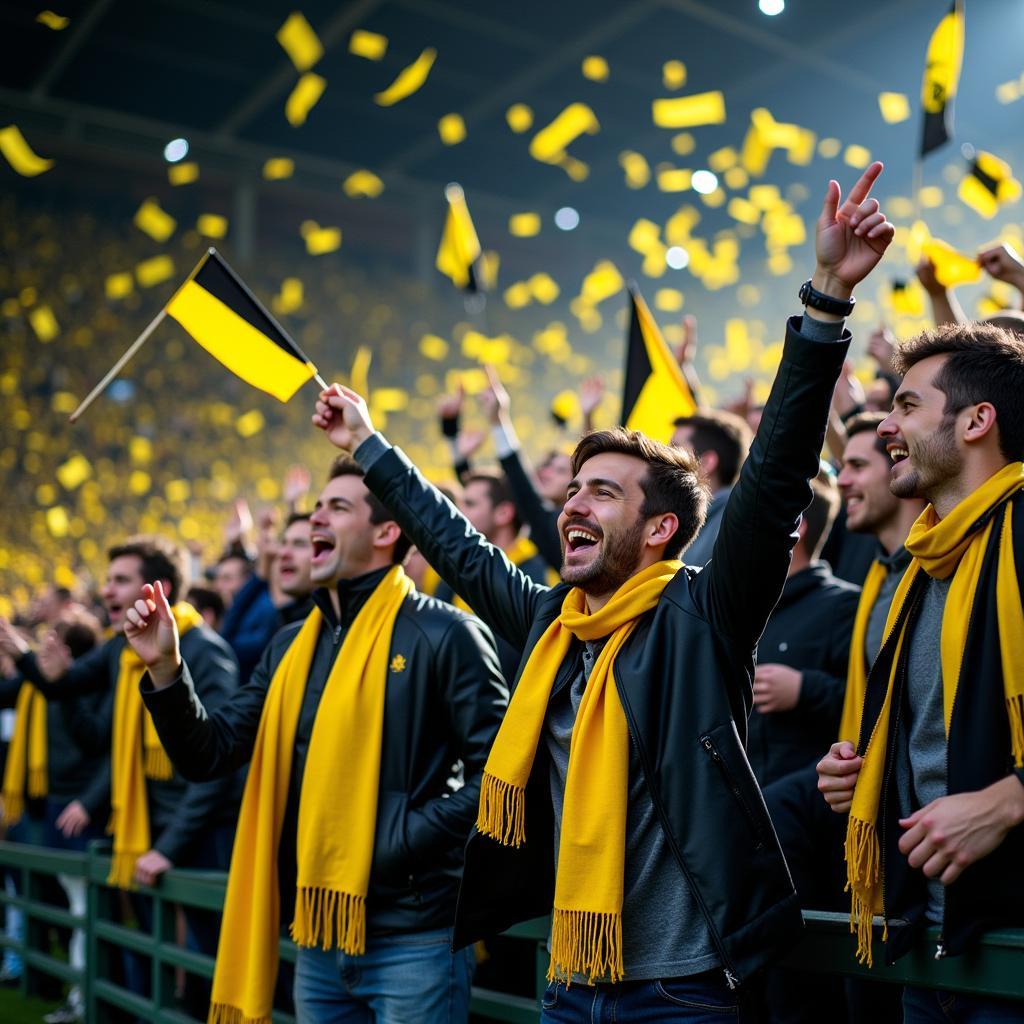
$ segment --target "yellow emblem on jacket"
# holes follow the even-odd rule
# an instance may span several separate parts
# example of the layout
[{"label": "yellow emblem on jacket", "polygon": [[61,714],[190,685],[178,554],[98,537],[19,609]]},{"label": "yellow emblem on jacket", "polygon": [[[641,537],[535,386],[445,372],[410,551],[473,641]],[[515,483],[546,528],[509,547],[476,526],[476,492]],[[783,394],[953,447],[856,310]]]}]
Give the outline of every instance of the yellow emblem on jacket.
[{"label": "yellow emblem on jacket", "polygon": [[400,654],[396,654],[391,661],[389,667],[391,672],[399,673],[405,670],[407,663],[405,658]]}]

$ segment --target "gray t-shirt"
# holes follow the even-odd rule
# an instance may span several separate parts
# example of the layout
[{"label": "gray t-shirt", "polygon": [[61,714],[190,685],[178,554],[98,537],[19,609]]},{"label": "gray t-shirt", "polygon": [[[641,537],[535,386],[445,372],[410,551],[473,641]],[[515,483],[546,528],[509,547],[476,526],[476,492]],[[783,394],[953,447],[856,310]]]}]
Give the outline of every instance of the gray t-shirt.
[{"label": "gray t-shirt", "polygon": [[[942,580],[926,576],[926,585],[910,639],[907,668],[907,709],[902,719],[898,738],[897,777],[901,817],[906,817],[918,809],[947,794],[947,743],[944,720],[941,651],[942,618],[952,577]],[[936,879],[928,882],[927,919],[934,923],[942,923],[945,887]]]},{"label": "gray t-shirt", "polygon": [[895,592],[911,559],[911,555],[902,545],[890,555],[879,554],[878,559],[887,570],[887,574],[881,584],[877,598],[869,614],[865,637],[866,663],[869,668],[880,651],[884,638],[885,626]]},{"label": "gray t-shirt", "polygon": [[[720,964],[704,917],[661,828],[638,757],[630,743],[623,911],[623,961],[626,981],[686,976],[707,971]],[[545,722],[544,738],[552,763],[550,781],[555,823],[555,857],[557,862],[564,796],[572,731],[589,676],[603,643],[585,643],[582,672],[554,698]]]}]

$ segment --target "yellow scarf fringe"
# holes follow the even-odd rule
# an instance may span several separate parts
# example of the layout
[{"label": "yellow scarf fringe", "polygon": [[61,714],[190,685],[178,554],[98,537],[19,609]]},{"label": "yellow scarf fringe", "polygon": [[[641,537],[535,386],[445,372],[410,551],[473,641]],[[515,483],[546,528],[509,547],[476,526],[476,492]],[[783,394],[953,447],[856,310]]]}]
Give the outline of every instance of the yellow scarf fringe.
[{"label": "yellow scarf fringe", "polygon": [[519,847],[525,842],[525,788],[504,781],[486,772],[482,775],[477,825],[480,832],[494,839],[503,845]]},{"label": "yellow scarf fringe", "polygon": [[211,1004],[208,1016],[208,1024],[271,1024],[272,1018],[270,1013],[257,1016],[247,1016],[239,1008],[224,1004]]},{"label": "yellow scarf fringe", "polygon": [[366,899],[364,895],[358,895],[318,886],[314,887],[302,887],[297,890],[295,914],[290,931],[293,942],[302,947],[318,947],[324,950],[339,949],[349,955],[360,955],[365,950],[366,930]]},{"label": "yellow scarf fringe", "polygon": [[[863,760],[853,795],[846,836],[847,891],[851,892],[851,931],[857,934],[857,960],[872,967],[872,916],[886,911],[882,904],[882,860],[876,825],[881,801],[894,682],[906,633],[905,603],[917,574],[922,571],[937,579],[952,579],[944,613],[940,641],[946,735],[948,739],[971,615],[985,555],[991,543],[998,544],[996,595],[1005,701],[1015,766],[1024,768],[1024,671],[1019,663],[1024,636],[1024,615],[1012,539],[1013,506],[1008,504],[1000,536],[995,538],[992,517],[979,529],[974,528],[987,512],[1024,489],[1024,463],[1014,462],[1003,468],[940,520],[930,504],[913,525],[906,546],[913,558],[898,587],[889,610],[885,631],[887,637],[899,629],[884,701],[863,748],[858,750]],[[863,737],[865,724],[852,716],[851,701],[855,698],[848,690],[843,720],[847,730],[854,721]],[[863,706],[868,686],[855,699]],[[871,686],[880,687],[878,680],[869,680]],[[887,941],[887,922],[882,939]]]},{"label": "yellow scarf fringe", "polygon": [[144,772],[147,779],[165,781],[173,777],[173,767],[169,757],[161,746],[156,748],[145,748],[144,753]]},{"label": "yellow scarf fringe", "polygon": [[565,980],[568,984],[575,974],[592,979],[598,978],[612,982],[620,981],[624,976],[621,914],[555,909],[552,916],[551,943],[551,955],[547,976],[548,981]]}]

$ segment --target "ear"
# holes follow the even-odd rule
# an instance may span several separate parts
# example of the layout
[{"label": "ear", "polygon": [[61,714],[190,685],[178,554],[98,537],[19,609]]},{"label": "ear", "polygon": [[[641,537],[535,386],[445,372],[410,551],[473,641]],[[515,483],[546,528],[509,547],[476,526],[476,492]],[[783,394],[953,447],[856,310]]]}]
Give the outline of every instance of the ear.
[{"label": "ear", "polygon": [[969,444],[976,444],[987,438],[992,438],[998,444],[997,413],[995,408],[990,402],[982,402],[961,412],[969,416],[964,425],[962,434],[963,440]]},{"label": "ear", "polygon": [[710,476],[716,472],[720,462],[718,453],[713,450],[709,449],[699,456],[699,460],[704,469],[706,474]]},{"label": "ear", "polygon": [[373,547],[377,549],[382,549],[390,547],[397,543],[401,535],[401,530],[397,523],[391,520],[376,525],[376,533],[373,543]]},{"label": "ear", "polygon": [[664,513],[650,520],[650,531],[646,543],[648,547],[663,547],[672,539],[679,527],[678,517],[673,513]]},{"label": "ear", "polygon": [[515,505],[509,501],[504,501],[499,503],[494,507],[493,516],[496,525],[503,527],[511,525],[515,519],[516,511]]}]

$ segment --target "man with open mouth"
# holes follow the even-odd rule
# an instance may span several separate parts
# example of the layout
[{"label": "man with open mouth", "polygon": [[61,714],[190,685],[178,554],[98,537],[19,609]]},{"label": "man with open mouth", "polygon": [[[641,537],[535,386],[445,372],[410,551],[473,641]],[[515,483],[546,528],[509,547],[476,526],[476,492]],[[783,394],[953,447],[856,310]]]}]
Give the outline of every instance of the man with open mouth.
[{"label": "man with open mouth", "polygon": [[696,456],[623,429],[591,433],[575,448],[572,481],[558,522],[563,545],[562,582],[552,589],[529,580],[479,534],[400,452],[375,433],[363,398],[338,384],[321,393],[312,422],[366,468],[366,482],[437,570],[496,632],[525,651],[514,692],[485,768],[476,829],[468,844],[455,928],[457,948],[533,915],[552,913],[551,954],[542,1018],[546,1022],[633,1020],[752,1020],[757,1012],[748,984],[802,929],[797,897],[743,748],[757,640],[785,582],[795,529],[818,468],[830,400],[851,336],[843,328],[853,290],[879,262],[895,230],[868,195],[882,168],[877,162],[866,170],[841,207],[839,183],[830,181],[817,225],[815,274],[799,292],[808,310],[789,322],[782,361],[755,440],[725,511],[710,563],[701,571],[678,561],[704,521],[709,495]]}]

